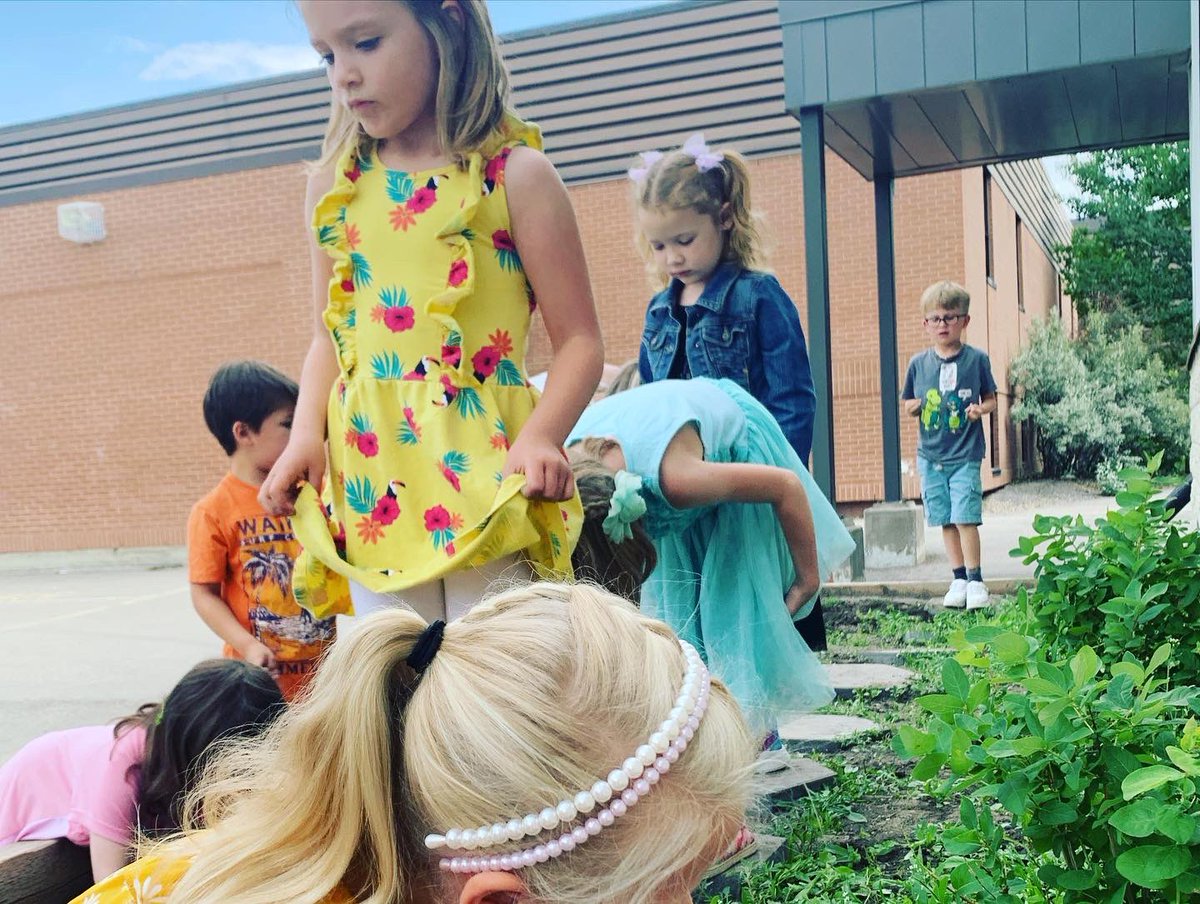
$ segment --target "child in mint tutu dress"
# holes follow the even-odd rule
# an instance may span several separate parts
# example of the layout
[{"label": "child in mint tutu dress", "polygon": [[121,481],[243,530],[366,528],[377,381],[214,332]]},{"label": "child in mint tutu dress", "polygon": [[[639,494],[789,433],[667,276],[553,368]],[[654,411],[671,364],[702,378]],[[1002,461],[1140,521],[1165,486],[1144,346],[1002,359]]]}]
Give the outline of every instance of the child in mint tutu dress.
[{"label": "child in mint tutu dress", "polygon": [[792,625],[812,608],[821,580],[849,556],[855,545],[831,504],[822,494],[770,413],[745,391],[730,381],[697,378],[646,384],[605,399],[587,408],[567,441],[585,512],[585,525],[575,558],[578,577],[595,579],[626,594],[640,582],[640,605],[648,615],[661,619],[702,652],[713,671],[729,685],[754,728],[769,734],[784,715],[818,709],[834,696],[824,668]]}]

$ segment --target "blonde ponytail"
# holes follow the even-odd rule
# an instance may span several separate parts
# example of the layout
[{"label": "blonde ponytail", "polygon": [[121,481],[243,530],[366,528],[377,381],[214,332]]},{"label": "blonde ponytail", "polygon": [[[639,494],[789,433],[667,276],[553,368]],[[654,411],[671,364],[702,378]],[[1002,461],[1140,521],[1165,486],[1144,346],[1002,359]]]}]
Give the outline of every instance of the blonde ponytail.
[{"label": "blonde ponytail", "polygon": [[375,616],[371,627],[341,636],[316,674],[307,697],[289,709],[258,743],[233,746],[216,760],[187,806],[185,830],[196,830],[201,812],[210,830],[189,839],[196,859],[169,900],[197,904],[276,904],[317,904],[341,884],[365,904],[391,904],[404,899],[412,877],[403,865],[423,862],[423,853],[408,835],[397,836],[396,825],[409,808],[401,759],[403,713],[417,678],[404,662],[425,625],[421,618],[406,610],[391,610]]}]

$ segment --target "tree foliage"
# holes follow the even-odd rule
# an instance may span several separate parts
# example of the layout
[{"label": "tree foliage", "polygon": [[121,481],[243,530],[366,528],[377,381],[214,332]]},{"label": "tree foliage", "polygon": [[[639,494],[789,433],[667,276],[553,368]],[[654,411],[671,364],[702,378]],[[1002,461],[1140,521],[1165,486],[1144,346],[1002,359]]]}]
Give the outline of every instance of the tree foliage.
[{"label": "tree foliage", "polygon": [[1189,157],[1187,141],[1100,151],[1072,157],[1069,167],[1084,196],[1067,201],[1077,217],[1092,222],[1076,229],[1069,244],[1058,248],[1067,291],[1083,315],[1095,311],[1106,313],[1111,326],[1118,330],[1133,323],[1144,325],[1150,345],[1170,368],[1183,368],[1192,334]]}]

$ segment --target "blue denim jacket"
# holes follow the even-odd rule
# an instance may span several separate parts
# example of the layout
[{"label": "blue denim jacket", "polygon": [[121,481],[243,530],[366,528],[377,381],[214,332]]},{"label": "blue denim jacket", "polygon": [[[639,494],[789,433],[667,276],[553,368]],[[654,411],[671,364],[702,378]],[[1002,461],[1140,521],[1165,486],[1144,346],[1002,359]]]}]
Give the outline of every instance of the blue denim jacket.
[{"label": "blue denim jacket", "polygon": [[[687,361],[692,376],[730,379],[744,388],[773,414],[794,449],[807,466],[812,442],[812,431],[816,401],[806,343],[795,305],[774,276],[727,262],[716,268],[695,305],[683,309],[687,318]],[[674,281],[652,299],[647,310],[639,357],[639,373],[644,383],[668,378],[679,340],[680,326],[671,311],[683,285]]]}]

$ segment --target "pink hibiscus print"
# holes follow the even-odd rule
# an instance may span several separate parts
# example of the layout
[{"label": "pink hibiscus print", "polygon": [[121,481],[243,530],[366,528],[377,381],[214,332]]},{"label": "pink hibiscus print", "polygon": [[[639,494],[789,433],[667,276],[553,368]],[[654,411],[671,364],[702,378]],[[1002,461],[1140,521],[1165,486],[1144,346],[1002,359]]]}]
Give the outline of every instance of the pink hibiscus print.
[{"label": "pink hibiscus print", "polygon": [[494,247],[499,250],[515,251],[516,247],[509,232],[503,229],[499,229],[493,233],[492,238]]},{"label": "pink hibiscus print", "polygon": [[437,505],[427,510],[424,514],[426,530],[430,532],[445,530],[450,526],[451,520],[450,513],[442,505]]},{"label": "pink hibiscus print", "polygon": [[390,496],[385,495],[379,499],[371,515],[372,519],[378,523],[386,526],[392,524],[400,514],[400,508],[396,500]]},{"label": "pink hibiscus print", "polygon": [[468,276],[469,268],[465,259],[460,259],[453,262],[450,268],[448,280],[449,285],[456,287],[462,284]]},{"label": "pink hibiscus print", "polygon": [[389,329],[394,332],[401,332],[412,328],[416,319],[412,306],[388,307],[384,313],[384,322]]},{"label": "pink hibiscus print", "polygon": [[356,444],[359,451],[366,457],[373,457],[377,455],[379,451],[379,443],[376,434],[372,432],[358,434],[356,438]]},{"label": "pink hibiscus print", "polygon": [[501,359],[498,350],[492,346],[484,346],[472,357],[472,364],[477,378],[482,380],[494,373]]},{"label": "pink hibiscus print", "polygon": [[422,186],[414,191],[413,195],[409,199],[406,204],[407,208],[415,213],[421,213],[429,209],[436,201],[436,189],[426,186]]},{"label": "pink hibiscus print", "polygon": [[441,355],[442,361],[446,366],[455,367],[461,362],[462,350],[461,346],[457,346],[443,345]]}]

